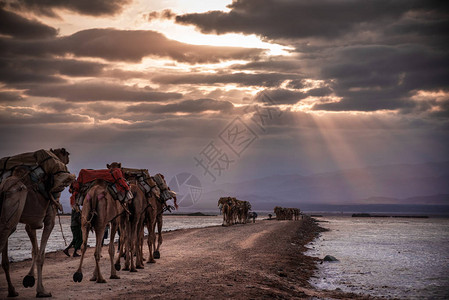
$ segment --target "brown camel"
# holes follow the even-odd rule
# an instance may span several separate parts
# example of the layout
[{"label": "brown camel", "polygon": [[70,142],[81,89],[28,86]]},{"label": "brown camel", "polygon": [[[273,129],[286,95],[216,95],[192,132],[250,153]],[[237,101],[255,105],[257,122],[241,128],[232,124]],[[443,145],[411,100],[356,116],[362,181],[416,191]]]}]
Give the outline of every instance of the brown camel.
[{"label": "brown camel", "polygon": [[[59,199],[61,191],[75,180],[75,176],[67,171],[66,165],[69,161],[69,153],[63,148],[49,151],[41,150],[31,153],[26,153],[27,157],[26,163],[21,162],[23,155],[3,159],[6,166],[12,170],[12,176],[3,180],[0,189],[1,196],[0,235],[0,251],[2,251],[2,264],[8,284],[8,297],[19,296],[11,282],[9,272],[8,245],[8,238],[14,231],[18,223],[24,223],[26,231],[32,244],[32,264],[30,270],[23,280],[24,287],[31,287],[35,285],[34,269],[37,265],[38,282],[36,288],[36,297],[52,297],[51,293],[46,291],[42,282],[42,272],[45,256],[45,250],[48,239],[54,227],[56,212],[60,206]],[[40,245],[38,245],[36,230],[43,228]],[[41,173],[35,173],[37,169]],[[11,163],[8,167],[7,161]],[[32,174],[34,179],[30,179]]]},{"label": "brown camel", "polygon": [[[160,191],[156,183],[150,175],[147,169],[139,169],[123,168],[121,163],[115,162],[107,164],[107,168],[120,168],[126,179],[135,184],[135,196],[133,200],[135,207],[134,213],[131,209],[131,214],[128,219],[122,218],[121,224],[122,228],[133,228],[133,234],[121,235],[120,240],[120,246],[132,244],[136,252],[136,268],[143,268],[143,249],[144,227],[146,226],[148,230],[148,245],[150,252],[148,263],[155,263],[154,256],[151,250],[152,245],[155,238],[155,228],[157,213],[157,200],[160,196]],[[116,269],[120,270],[120,258],[124,252],[120,248],[120,253],[116,263]],[[127,270],[128,263],[125,263],[125,270]],[[120,230],[125,232],[129,231],[125,229]],[[132,266],[130,271],[135,271]],[[126,251],[127,255],[131,252]]]},{"label": "brown camel", "polygon": [[[145,195],[135,182],[130,184],[130,190],[134,197],[127,203],[127,207],[130,213],[131,214],[122,214],[119,218],[119,226],[121,234],[120,237],[120,250],[115,265],[116,270],[120,270],[120,260],[123,254],[125,254],[125,265],[123,270],[133,272],[143,268],[143,259],[140,245],[141,241],[140,235],[143,234],[143,226],[145,215],[145,211],[148,205]],[[136,257],[136,261],[134,265],[134,255]]]},{"label": "brown camel", "polygon": [[235,202],[235,198],[231,197],[221,197],[218,202],[218,206],[223,215],[223,226],[228,226],[232,225],[233,221],[233,207]]},{"label": "brown camel", "polygon": [[[125,210],[122,203],[118,200],[114,200],[108,190],[108,183],[101,179],[97,179],[87,193],[84,199],[81,217],[83,241],[81,248],[81,256],[78,270],[73,276],[74,282],[81,282],[83,278],[82,270],[82,266],[87,246],[87,242],[89,230],[94,229],[96,236],[96,249],[94,254],[96,263],[92,278],[89,280],[99,283],[104,283],[106,282],[101,273],[99,263],[101,252],[101,244],[105,229],[107,224],[110,223],[110,241],[114,240],[117,227],[117,219]],[[111,272],[110,279],[119,279],[120,277],[116,274],[116,270],[114,266],[114,257],[115,251],[113,241],[109,245],[109,253],[111,265]]]},{"label": "brown camel", "polygon": [[174,208],[178,209],[176,194],[175,192],[171,191],[166,182],[163,174],[157,173],[153,178],[156,183],[160,191],[160,195],[157,199],[157,205],[156,222],[153,226],[153,231],[155,234],[156,226],[157,224],[158,232],[157,246],[156,243],[156,235],[154,234],[152,242],[153,248],[153,256],[156,260],[160,258],[160,247],[163,241],[162,235],[163,217],[163,212],[167,210],[173,209],[167,203],[168,199],[173,199],[174,203]]}]

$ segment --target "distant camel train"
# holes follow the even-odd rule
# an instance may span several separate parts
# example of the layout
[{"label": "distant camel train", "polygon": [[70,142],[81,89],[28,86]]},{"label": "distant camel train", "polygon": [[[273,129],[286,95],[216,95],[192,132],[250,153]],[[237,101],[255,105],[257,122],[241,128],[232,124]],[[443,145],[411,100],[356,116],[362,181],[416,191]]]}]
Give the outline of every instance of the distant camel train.
[{"label": "distant camel train", "polygon": [[223,215],[223,226],[228,226],[239,223],[244,224],[247,222],[249,210],[251,210],[251,205],[248,201],[244,201],[238,200],[234,197],[221,197],[218,201],[218,206]]},{"label": "distant camel train", "polygon": [[279,220],[299,220],[300,210],[301,209],[295,208],[285,208],[277,206],[274,208],[274,212],[276,215],[276,219]]}]

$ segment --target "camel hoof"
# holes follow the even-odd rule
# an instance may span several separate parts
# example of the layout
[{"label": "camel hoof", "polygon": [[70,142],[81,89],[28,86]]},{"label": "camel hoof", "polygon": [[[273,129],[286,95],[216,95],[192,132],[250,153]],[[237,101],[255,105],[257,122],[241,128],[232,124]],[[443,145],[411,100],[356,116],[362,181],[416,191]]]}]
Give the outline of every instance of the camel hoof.
[{"label": "camel hoof", "polygon": [[35,279],[34,276],[28,275],[26,275],[23,280],[23,285],[25,288],[32,287],[33,287],[35,283]]},{"label": "camel hoof", "polygon": [[98,283],[106,283],[106,280],[102,279],[99,279],[95,282]]},{"label": "camel hoof", "polygon": [[154,251],[153,255],[155,259],[159,259],[160,257],[160,252],[158,251]]},{"label": "camel hoof", "polygon": [[120,263],[118,263],[114,265],[116,271],[120,271],[121,270],[121,266]]},{"label": "camel hoof", "polygon": [[147,260],[147,264],[150,264],[155,263],[157,262],[153,259],[148,261]]},{"label": "camel hoof", "polygon": [[121,278],[117,275],[112,275],[111,274],[110,279],[119,279]]},{"label": "camel hoof", "polygon": [[81,272],[77,272],[75,273],[74,273],[73,277],[73,281],[76,282],[81,282],[83,278],[83,274]]},{"label": "camel hoof", "polygon": [[8,297],[17,297],[19,294],[14,290],[8,292]]},{"label": "camel hoof", "polygon": [[36,298],[43,298],[52,297],[52,294],[50,293],[37,292],[36,294]]},{"label": "camel hoof", "polygon": [[97,277],[94,276],[90,278],[89,281],[93,281],[91,282],[97,281]]},{"label": "camel hoof", "polygon": [[136,269],[144,269],[144,267],[139,265],[140,266],[136,266]]},{"label": "camel hoof", "polygon": [[131,269],[130,272],[137,272],[137,270],[135,269]]},{"label": "camel hoof", "polygon": [[123,271],[129,271],[130,270],[128,266],[127,268],[126,265],[123,269]]}]

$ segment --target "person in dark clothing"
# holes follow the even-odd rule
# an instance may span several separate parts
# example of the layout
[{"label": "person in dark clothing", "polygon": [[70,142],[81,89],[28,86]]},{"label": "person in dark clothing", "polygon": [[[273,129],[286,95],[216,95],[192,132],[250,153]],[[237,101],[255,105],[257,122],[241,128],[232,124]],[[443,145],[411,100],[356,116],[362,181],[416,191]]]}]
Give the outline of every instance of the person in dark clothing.
[{"label": "person in dark clothing", "polygon": [[74,248],[73,257],[81,256],[76,252],[80,249],[82,243],[82,239],[81,220],[81,212],[73,207],[72,209],[71,218],[71,227],[72,235],[73,237],[71,242],[66,249],[62,250],[66,255],[70,257],[69,250],[72,246]]},{"label": "person in dark clothing", "polygon": [[109,234],[109,227],[110,227],[108,223],[106,226],[102,240],[101,246],[104,246],[104,240],[108,238]]}]

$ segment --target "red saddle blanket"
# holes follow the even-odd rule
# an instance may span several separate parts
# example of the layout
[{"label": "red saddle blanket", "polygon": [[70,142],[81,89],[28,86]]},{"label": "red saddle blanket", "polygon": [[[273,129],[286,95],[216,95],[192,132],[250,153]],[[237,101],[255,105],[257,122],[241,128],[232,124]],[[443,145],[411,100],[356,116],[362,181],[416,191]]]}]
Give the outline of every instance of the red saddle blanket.
[{"label": "red saddle blanket", "polygon": [[130,188],[125,179],[122,172],[118,167],[113,169],[107,169],[95,170],[81,169],[78,176],[77,180],[72,184],[71,189],[72,194],[70,198],[70,202],[72,206],[75,204],[75,200],[83,185],[91,182],[95,180],[100,179],[104,180],[112,184],[115,184],[117,191],[122,192],[127,192]]}]

